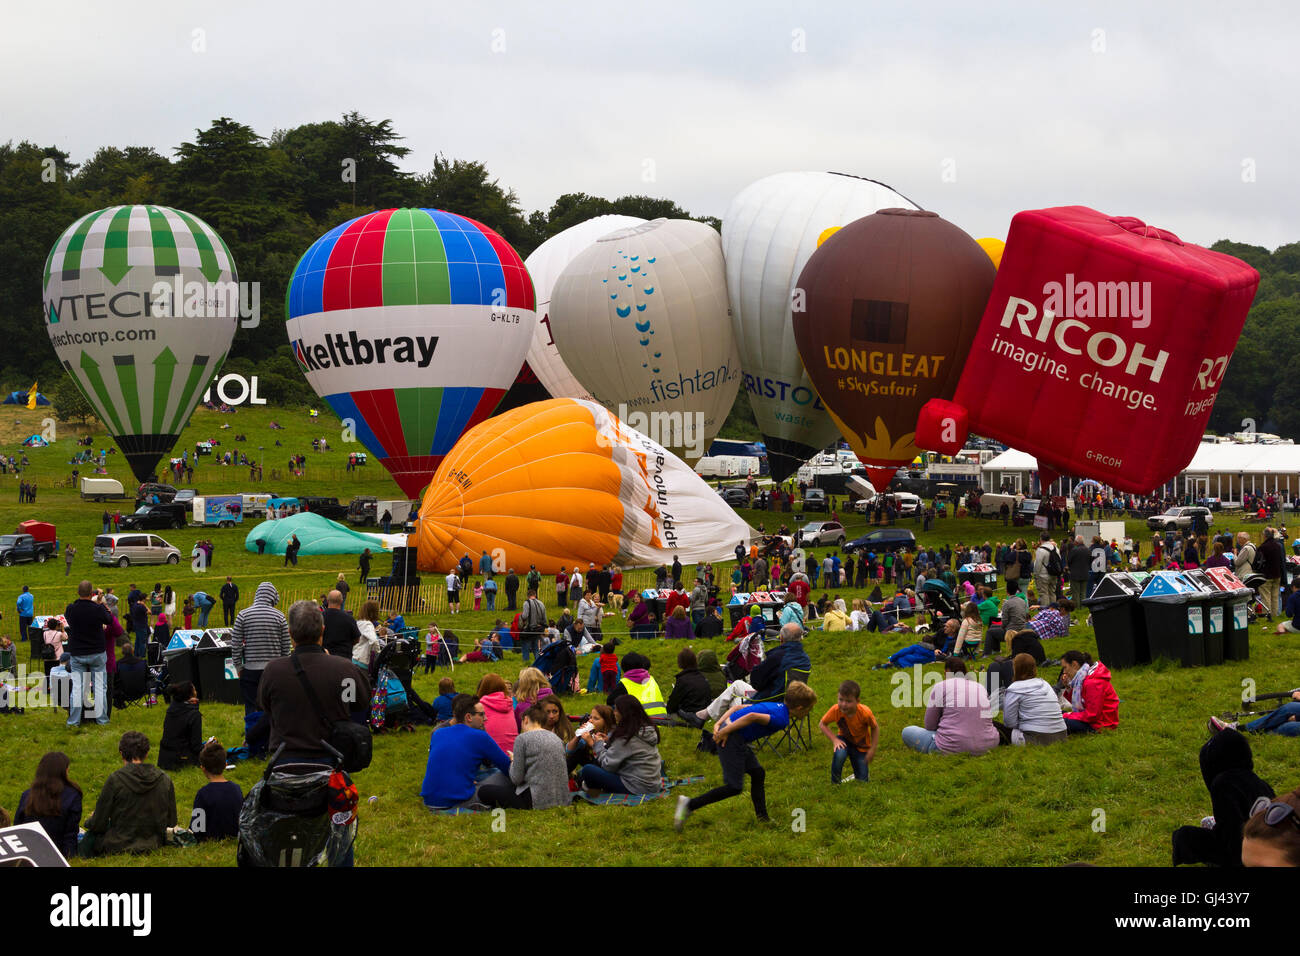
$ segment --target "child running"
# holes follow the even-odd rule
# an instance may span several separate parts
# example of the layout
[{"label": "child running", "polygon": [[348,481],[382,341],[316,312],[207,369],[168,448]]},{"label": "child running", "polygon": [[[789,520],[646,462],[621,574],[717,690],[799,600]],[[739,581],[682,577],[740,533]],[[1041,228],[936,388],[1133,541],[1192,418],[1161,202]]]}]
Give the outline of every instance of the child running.
[{"label": "child running", "polygon": [[793,681],[787,686],[784,702],[749,704],[738,699],[718,722],[713,735],[723,773],[723,785],[695,798],[679,797],[674,817],[674,828],[680,833],[688,816],[702,807],[741,794],[746,773],[750,776],[751,796],[757,819],[761,822],[768,822],[764,784],[765,772],[750,746],[752,742],[786,728],[792,720],[800,719],[810,712],[816,701],[816,694],[806,683]]},{"label": "child running", "polygon": [[[853,680],[844,680],[838,688],[836,705],[829,709],[819,723],[820,730],[832,743],[831,781],[835,784],[841,783],[842,768],[846,760],[851,762],[853,773],[848,779],[868,782],[869,763],[874,759],[879,737],[878,723],[871,710],[860,703],[860,686]],[[837,728],[834,732],[830,729],[833,724]]]}]

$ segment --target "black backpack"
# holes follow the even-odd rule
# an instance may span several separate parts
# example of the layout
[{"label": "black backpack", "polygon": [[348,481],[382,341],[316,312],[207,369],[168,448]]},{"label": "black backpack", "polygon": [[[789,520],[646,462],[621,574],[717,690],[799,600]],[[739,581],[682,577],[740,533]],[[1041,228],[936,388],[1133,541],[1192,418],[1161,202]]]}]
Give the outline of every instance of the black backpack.
[{"label": "black backpack", "polygon": [[1059,552],[1056,548],[1049,548],[1049,554],[1045,566],[1047,574],[1052,577],[1059,577],[1063,570]]}]

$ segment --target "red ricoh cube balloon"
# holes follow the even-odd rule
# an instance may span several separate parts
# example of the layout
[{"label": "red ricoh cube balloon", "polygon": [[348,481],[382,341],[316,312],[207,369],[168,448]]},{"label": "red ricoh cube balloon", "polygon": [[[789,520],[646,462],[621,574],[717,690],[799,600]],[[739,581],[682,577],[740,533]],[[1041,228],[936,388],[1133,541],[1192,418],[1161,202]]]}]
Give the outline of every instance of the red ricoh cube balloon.
[{"label": "red ricoh cube balloon", "polygon": [[1044,485],[1062,473],[1095,479],[1121,490],[1148,493],[1173,477],[1192,460],[1259,283],[1258,272],[1238,259],[1181,241],[1177,236],[1130,217],[1110,217],[1086,207],[1070,206],[1020,212],[1013,218],[999,272],[952,402],[927,405],[918,420],[918,444],[949,453],[960,449],[967,429],[1037,456]]}]

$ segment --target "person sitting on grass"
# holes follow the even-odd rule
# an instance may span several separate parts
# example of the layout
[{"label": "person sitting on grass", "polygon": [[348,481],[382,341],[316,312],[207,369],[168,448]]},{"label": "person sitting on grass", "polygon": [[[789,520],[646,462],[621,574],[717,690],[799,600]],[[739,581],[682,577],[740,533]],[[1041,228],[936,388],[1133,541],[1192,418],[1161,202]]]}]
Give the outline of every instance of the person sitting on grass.
[{"label": "person sitting on grass", "polygon": [[127,731],[120,739],[118,748],[124,764],[109,776],[98,798],[95,809],[85,826],[86,836],[81,845],[82,856],[123,853],[143,853],[157,849],[166,843],[168,829],[177,825],[175,792],[171,779],[156,766],[144,763],[150,747],[149,738],[137,731]]},{"label": "person sitting on grass", "polygon": [[513,703],[504,678],[495,673],[488,673],[481,678],[476,691],[477,697],[486,714],[484,725],[484,730],[504,752],[509,753],[518,734],[518,724],[515,718]]},{"label": "person sitting on grass", "polygon": [[535,703],[521,716],[522,731],[515,740],[509,771],[509,781],[486,783],[479,788],[479,797],[486,806],[525,810],[540,810],[568,804],[570,800],[565,748],[559,738],[545,727],[546,718],[543,706]]},{"label": "person sitting on grass", "polygon": [[819,729],[832,743],[831,782],[840,784],[844,762],[848,759],[854,772],[849,779],[864,782],[869,780],[869,766],[875,755],[879,740],[879,725],[872,711],[860,702],[861,690],[857,682],[845,679],[838,688],[836,705],[829,709],[819,723]]},{"label": "person sitting on grass", "polygon": [[1061,673],[1059,685],[1066,688],[1063,707],[1068,703],[1068,710],[1064,715],[1069,734],[1089,733],[1118,726],[1118,697],[1111,682],[1110,672],[1103,663],[1093,661],[1090,655],[1076,650],[1066,651],[1061,660]]},{"label": "person sitting on grass", "polygon": [[1066,739],[1067,731],[1058,697],[1049,683],[1038,676],[1036,663],[1030,654],[1022,653],[1011,658],[1011,682],[1002,686],[1001,705],[1004,726],[1011,731],[1011,743],[1018,745],[1026,743],[1045,745]]},{"label": "person sitting on grass", "polygon": [[1223,867],[1242,867],[1242,831],[1257,800],[1262,797],[1270,801],[1275,795],[1273,789],[1254,772],[1251,748],[1245,737],[1235,730],[1227,729],[1215,734],[1200,750],[1199,760],[1202,776],[1211,800],[1212,815],[1204,818],[1199,826],[1182,826],[1172,833],[1173,866],[1200,863]]},{"label": "person sitting on grass", "polygon": [[1269,732],[1290,737],[1300,737],[1300,690],[1293,690],[1291,694],[1291,700],[1270,712],[1243,725],[1212,716],[1208,721],[1212,732],[1233,729],[1251,733],[1264,733]]},{"label": "person sitting on grass", "polygon": [[438,722],[450,721],[453,716],[453,702],[456,695],[454,679],[449,677],[445,677],[439,680],[438,688],[439,694],[431,703],[435,710]]},{"label": "person sitting on grass", "polygon": [[14,824],[38,823],[67,859],[77,856],[78,832],[83,810],[83,793],[81,787],[68,777],[70,759],[61,751],[52,751],[44,755],[38,763],[32,786],[21,795],[14,818]]},{"label": "person sitting on grass", "polygon": [[1247,867],[1300,867],[1300,787],[1268,803],[1258,799],[1251,815],[1243,828],[1241,853],[1243,865]]},{"label": "person sitting on grass", "polygon": [[475,695],[461,694],[456,696],[453,706],[453,722],[432,732],[425,777],[421,789],[421,797],[426,806],[437,809],[482,805],[477,796],[479,770],[485,763],[499,772],[482,783],[500,782],[508,777],[510,765],[508,756],[484,730],[485,710]]},{"label": "person sitting on grass", "polygon": [[697,717],[697,712],[706,708],[714,698],[709,681],[699,669],[695,650],[684,646],[677,656],[679,671],[674,680],[674,684],[666,705],[668,714],[686,725],[698,728],[703,727],[703,722]]},{"label": "person sitting on grass", "polygon": [[927,696],[923,727],[910,725],[902,730],[903,744],[924,754],[935,753],[951,754],[966,753],[977,755],[982,754],[998,746],[1000,738],[991,718],[992,710],[987,691],[981,683],[966,679],[966,663],[960,658],[951,655],[945,662],[946,678],[931,688]]},{"label": "person sitting on grass", "polygon": [[1054,606],[1043,607],[1028,623],[1026,628],[1034,631],[1041,640],[1066,636],[1069,629],[1070,615],[1074,607],[1073,603],[1068,600],[1063,599],[1057,601]]},{"label": "person sitting on grass", "polygon": [[174,770],[197,763],[203,745],[202,720],[197,693],[193,683],[188,681],[171,684],[168,690],[171,702],[164,717],[163,730],[158,752],[158,766],[165,770]]},{"label": "person sitting on grass", "polygon": [[585,788],[608,792],[640,795],[660,792],[663,788],[662,775],[663,762],[658,750],[659,732],[638,699],[624,692],[612,705],[617,722],[611,732],[591,734],[593,763],[583,766],[580,777]]},{"label": "person sitting on grass", "polygon": [[690,640],[693,636],[693,628],[685,607],[678,605],[668,617],[665,622],[665,638],[672,640]]},{"label": "person sitting on grass", "polygon": [[525,712],[554,693],[545,674],[533,667],[524,667],[519,673],[514,696],[515,703],[514,710],[517,723],[521,726],[522,717]]},{"label": "person sitting on grass", "polygon": [[1300,634],[1300,575],[1291,580],[1285,603],[1284,610],[1289,619],[1281,620],[1275,630],[1275,634]]},{"label": "person sitting on grass", "polygon": [[959,656],[974,655],[978,650],[983,638],[983,626],[979,606],[973,601],[967,601],[963,607],[957,635],[950,650],[954,654]]},{"label": "person sitting on grass", "polygon": [[218,740],[212,739],[204,745],[199,755],[199,765],[208,783],[198,790],[194,798],[190,828],[199,842],[209,839],[223,839],[238,836],[240,811],[245,798],[238,784],[227,780],[224,775],[227,761],[227,751]]},{"label": "person sitting on grass", "polygon": [[850,619],[843,599],[837,597],[823,619],[822,630],[829,632],[845,631],[850,629]]},{"label": "person sitting on grass", "polygon": [[545,728],[555,734],[566,746],[575,736],[573,725],[566,714],[562,702],[558,696],[553,694],[540,701],[545,714]]},{"label": "person sitting on grass", "polygon": [[745,775],[750,777],[751,798],[758,822],[768,822],[764,782],[765,772],[750,746],[754,741],[787,728],[792,720],[799,720],[810,712],[816,701],[816,693],[802,681],[792,681],[786,689],[783,701],[755,704],[737,700],[719,720],[713,734],[723,777],[723,784],[696,798],[679,797],[674,816],[674,828],[680,833],[688,817],[701,808],[743,793]]},{"label": "person sitting on grass", "polygon": [[615,728],[616,718],[613,708],[603,704],[599,704],[592,707],[587,719],[566,743],[566,763],[570,773],[579,766],[590,763],[594,760],[593,747],[597,735],[607,735]]}]

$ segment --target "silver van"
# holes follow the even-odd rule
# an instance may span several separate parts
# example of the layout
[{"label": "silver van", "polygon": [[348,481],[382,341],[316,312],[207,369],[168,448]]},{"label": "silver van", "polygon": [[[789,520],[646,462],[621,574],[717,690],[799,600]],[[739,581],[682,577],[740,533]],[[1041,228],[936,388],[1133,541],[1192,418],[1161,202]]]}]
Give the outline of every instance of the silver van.
[{"label": "silver van", "polygon": [[116,565],[120,567],[145,564],[178,564],[181,557],[180,551],[157,535],[144,533],[120,533],[96,536],[92,554],[94,562],[101,565]]}]

